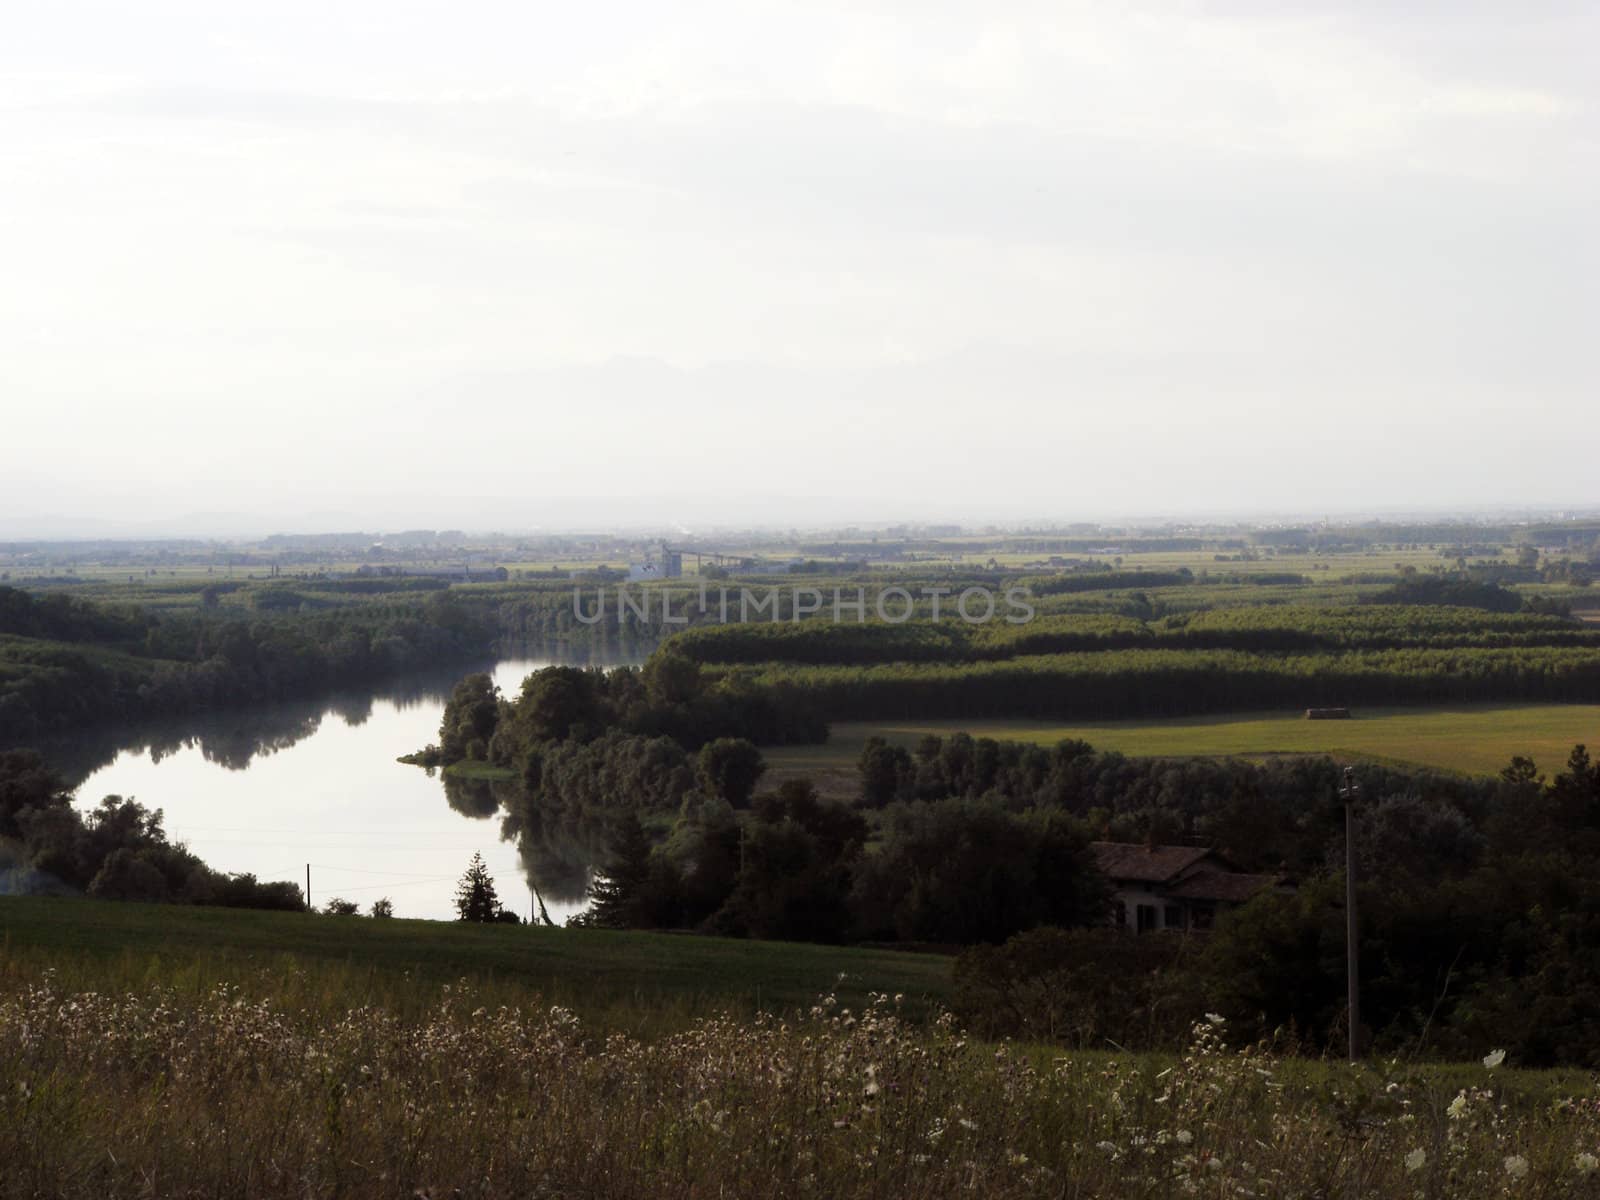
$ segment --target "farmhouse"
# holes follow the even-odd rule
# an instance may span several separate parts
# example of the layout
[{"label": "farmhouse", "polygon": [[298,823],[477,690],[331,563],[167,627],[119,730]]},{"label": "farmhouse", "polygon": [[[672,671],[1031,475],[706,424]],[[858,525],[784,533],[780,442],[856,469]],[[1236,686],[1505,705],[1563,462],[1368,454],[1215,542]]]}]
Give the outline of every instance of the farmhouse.
[{"label": "farmhouse", "polygon": [[1095,842],[1090,845],[1099,868],[1113,886],[1113,923],[1140,933],[1162,930],[1208,930],[1219,912],[1238,905],[1269,889],[1284,891],[1290,886],[1279,876],[1240,873],[1217,852],[1204,847]]}]

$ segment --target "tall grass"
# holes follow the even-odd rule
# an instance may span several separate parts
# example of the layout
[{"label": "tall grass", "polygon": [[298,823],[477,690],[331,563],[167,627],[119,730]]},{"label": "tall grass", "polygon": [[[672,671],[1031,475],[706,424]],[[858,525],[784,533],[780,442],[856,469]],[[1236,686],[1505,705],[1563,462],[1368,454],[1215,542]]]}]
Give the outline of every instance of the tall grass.
[{"label": "tall grass", "polygon": [[470,986],[434,985],[428,1006],[404,1013],[377,1001],[339,1010],[293,981],[267,992],[264,979],[194,991],[175,980],[118,992],[76,991],[53,972],[12,969],[0,977],[0,1196],[654,1197],[1245,1196],[1593,1196],[1592,1154],[1600,1154],[1600,1118],[1592,1093],[1539,1104],[1508,1098],[1487,1066],[1465,1087],[1383,1070],[1324,1072],[1312,1081],[1257,1048],[1228,1048],[1221,1023],[1201,1023],[1188,1053],[1171,1061],[1065,1056],[967,1041],[947,1017],[919,1025],[901,1019],[894,999],[880,994],[853,1011],[831,995],[789,1018],[704,1016],[653,1038],[593,1033],[570,1009],[537,1002],[507,1003]]}]

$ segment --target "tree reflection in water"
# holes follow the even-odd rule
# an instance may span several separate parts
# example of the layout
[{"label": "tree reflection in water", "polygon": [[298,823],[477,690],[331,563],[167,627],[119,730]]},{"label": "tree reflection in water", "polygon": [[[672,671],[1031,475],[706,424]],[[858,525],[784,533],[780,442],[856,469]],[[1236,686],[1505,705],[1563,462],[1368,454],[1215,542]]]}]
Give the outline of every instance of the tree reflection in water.
[{"label": "tree reflection in water", "polygon": [[526,794],[520,781],[465,778],[447,774],[442,778],[449,807],[465,816],[483,820],[501,814],[500,838],[516,845],[523,868],[531,883],[544,897],[567,905],[585,899],[597,864],[607,854],[608,836],[603,820],[583,814],[553,813],[526,802]]}]

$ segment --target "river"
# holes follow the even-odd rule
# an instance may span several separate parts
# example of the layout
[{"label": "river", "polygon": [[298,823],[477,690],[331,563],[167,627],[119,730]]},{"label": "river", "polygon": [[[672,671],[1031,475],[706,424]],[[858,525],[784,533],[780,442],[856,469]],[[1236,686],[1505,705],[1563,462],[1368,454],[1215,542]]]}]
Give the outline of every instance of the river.
[{"label": "river", "polygon": [[[248,708],[221,715],[108,732],[96,746],[74,745],[77,755],[50,755],[74,776],[79,807],[90,808],[108,794],[130,797],[164,812],[166,832],[215,869],[304,884],[309,863],[312,901],[318,908],[335,896],[358,902],[364,913],[377,898],[391,899],[396,917],[453,919],[455,889],[474,852],[483,854],[503,904],[528,919],[536,910],[531,884],[537,884],[550,917],[558,924],[586,907],[585,887],[596,849],[577,839],[530,849],[527,862],[501,835],[500,812],[487,785],[447,785],[442,777],[395,760],[437,739],[443,705],[464,668],[393,687],[316,701]],[[524,657],[500,659],[490,671],[504,694],[516,696],[525,675],[557,659]]]}]

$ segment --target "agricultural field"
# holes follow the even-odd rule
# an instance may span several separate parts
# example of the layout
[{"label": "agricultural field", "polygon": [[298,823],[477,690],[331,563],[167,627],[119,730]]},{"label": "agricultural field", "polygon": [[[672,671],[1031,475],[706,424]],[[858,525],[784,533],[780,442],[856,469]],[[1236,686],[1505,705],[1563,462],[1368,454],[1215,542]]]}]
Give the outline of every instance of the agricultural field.
[{"label": "agricultural field", "polygon": [[859,788],[855,765],[868,738],[879,737],[910,749],[924,736],[967,732],[973,736],[1048,746],[1065,739],[1082,739],[1098,749],[1138,757],[1238,757],[1256,759],[1277,755],[1329,755],[1343,761],[1365,760],[1417,765],[1466,774],[1494,775],[1515,756],[1530,757],[1547,773],[1559,769],[1575,743],[1600,747],[1600,704],[1396,708],[1357,710],[1349,720],[1311,721],[1299,713],[1223,714],[1164,720],[1065,723],[1021,720],[848,722],[835,724],[826,745],[771,748],[766,756],[775,780],[810,775],[832,795],[853,796]]}]

